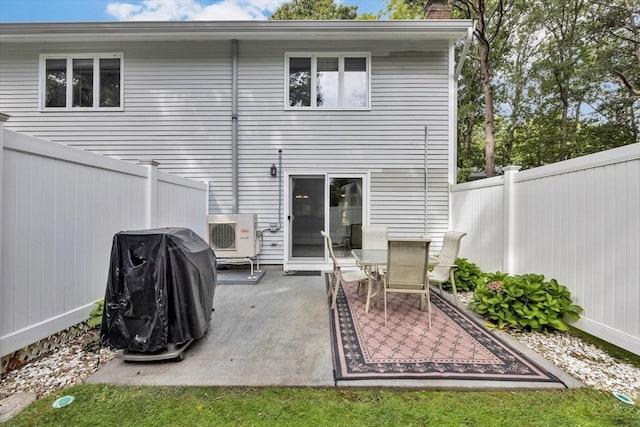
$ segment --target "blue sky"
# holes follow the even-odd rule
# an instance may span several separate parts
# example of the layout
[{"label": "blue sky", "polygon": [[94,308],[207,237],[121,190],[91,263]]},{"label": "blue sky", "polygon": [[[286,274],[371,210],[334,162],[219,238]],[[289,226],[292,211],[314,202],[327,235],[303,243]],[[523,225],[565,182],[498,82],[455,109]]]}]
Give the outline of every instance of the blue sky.
[{"label": "blue sky", "polygon": [[[286,0],[0,0],[0,22],[61,22],[84,21],[176,20],[228,20],[265,19],[275,11]],[[387,0],[335,0],[336,3],[358,6],[358,14],[367,12],[375,14],[386,7]]]}]

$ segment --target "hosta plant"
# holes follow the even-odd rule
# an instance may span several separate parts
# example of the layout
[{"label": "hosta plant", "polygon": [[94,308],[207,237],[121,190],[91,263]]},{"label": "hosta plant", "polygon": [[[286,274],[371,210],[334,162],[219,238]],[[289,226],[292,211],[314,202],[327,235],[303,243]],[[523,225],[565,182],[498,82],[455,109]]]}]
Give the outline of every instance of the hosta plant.
[{"label": "hosta plant", "polygon": [[[483,273],[477,265],[469,261],[465,258],[456,258],[456,265],[457,267],[454,271],[454,275],[457,291],[472,291],[476,288],[477,284],[485,281],[485,273]],[[452,289],[451,281],[450,280],[442,284],[444,289]]]},{"label": "hosta plant", "polygon": [[565,286],[561,285],[554,279],[546,281],[543,275],[528,274],[517,276],[510,276],[500,273],[488,274],[484,282],[478,284],[474,292],[474,301],[470,304],[474,310],[483,316],[493,325],[501,329],[514,329],[532,331],[539,331],[545,329],[567,330],[568,326],[564,317],[577,320],[583,310],[580,306],[573,304],[570,292]]}]

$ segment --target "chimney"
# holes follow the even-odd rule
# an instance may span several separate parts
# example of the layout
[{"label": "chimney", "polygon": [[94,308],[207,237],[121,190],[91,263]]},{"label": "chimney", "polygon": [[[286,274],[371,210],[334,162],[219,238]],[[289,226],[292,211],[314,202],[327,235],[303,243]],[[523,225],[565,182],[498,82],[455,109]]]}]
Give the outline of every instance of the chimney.
[{"label": "chimney", "polygon": [[429,0],[426,6],[425,19],[451,19],[451,10],[447,0]]}]

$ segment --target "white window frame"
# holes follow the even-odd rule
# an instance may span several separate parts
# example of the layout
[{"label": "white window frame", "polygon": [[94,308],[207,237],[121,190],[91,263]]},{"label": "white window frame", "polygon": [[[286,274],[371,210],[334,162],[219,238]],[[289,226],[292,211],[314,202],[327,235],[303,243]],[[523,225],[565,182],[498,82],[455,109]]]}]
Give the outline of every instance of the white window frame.
[{"label": "white window frame", "polygon": [[[325,111],[347,110],[345,111],[362,110],[366,111],[371,109],[371,56],[370,52],[285,52],[284,83],[284,104],[285,110],[306,111],[304,110]],[[344,93],[344,59],[350,57],[365,57],[367,70],[367,104],[363,107],[323,107],[315,105],[317,97],[317,57],[337,57],[339,61],[339,104],[342,105]],[[311,106],[289,106],[289,58],[311,58]]]},{"label": "white window frame", "polygon": [[[39,54],[39,105],[40,111],[124,111],[124,53],[102,52],[100,53],[65,53]],[[115,58],[120,59],[120,106],[116,107],[99,107],[100,85],[100,59],[113,59]],[[66,107],[46,107],[46,59],[65,59],[67,72],[66,75]],[[73,59],[93,59],[93,107],[73,107]]]}]

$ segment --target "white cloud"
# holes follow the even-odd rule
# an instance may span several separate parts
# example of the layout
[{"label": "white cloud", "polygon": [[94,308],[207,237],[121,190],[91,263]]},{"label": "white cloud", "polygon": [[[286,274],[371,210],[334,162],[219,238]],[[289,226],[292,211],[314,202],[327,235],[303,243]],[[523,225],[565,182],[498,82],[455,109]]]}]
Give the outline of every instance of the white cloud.
[{"label": "white cloud", "polygon": [[285,0],[161,0],[143,0],[139,2],[116,2],[107,4],[106,13],[121,21],[149,21],[202,20],[266,20]]}]

